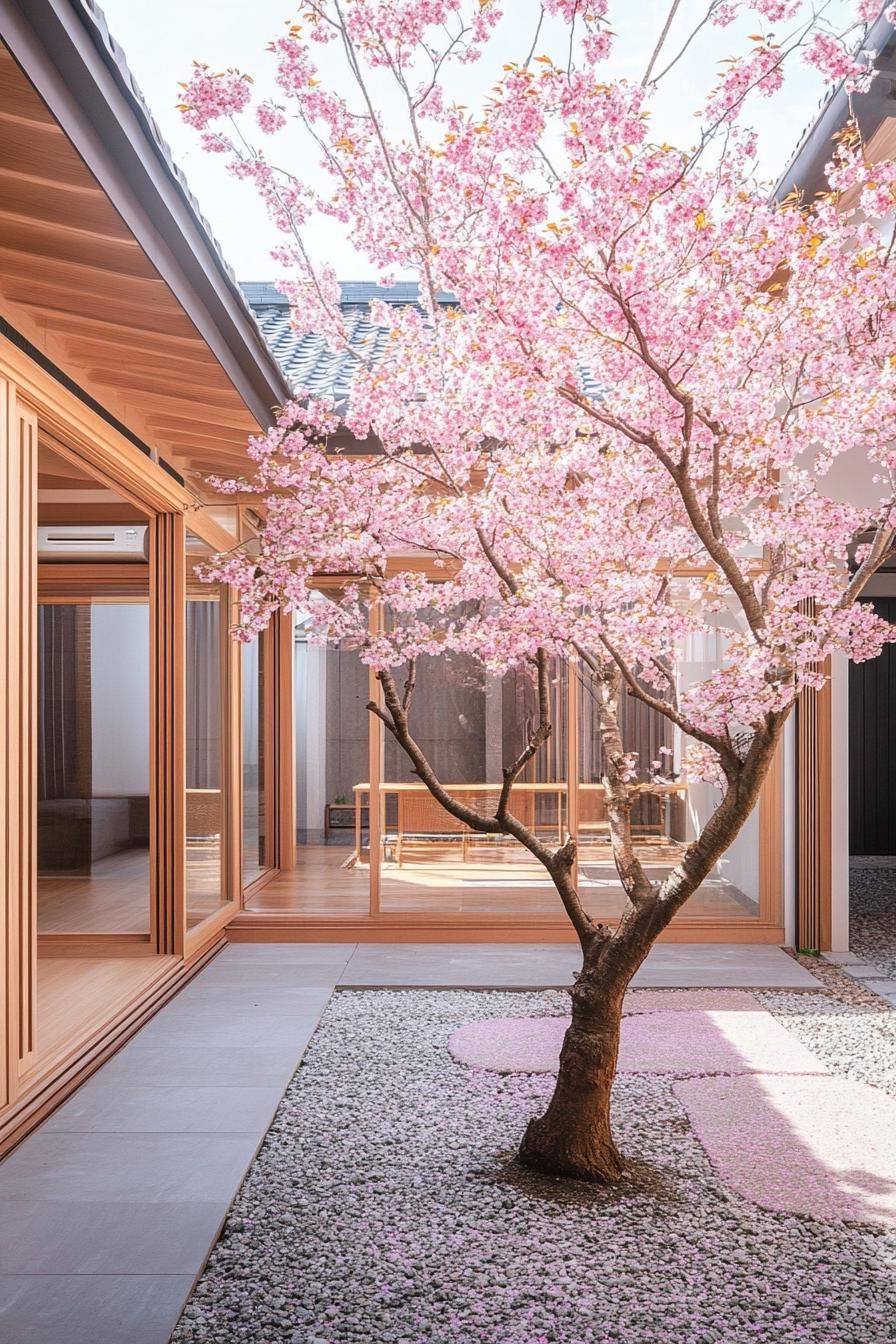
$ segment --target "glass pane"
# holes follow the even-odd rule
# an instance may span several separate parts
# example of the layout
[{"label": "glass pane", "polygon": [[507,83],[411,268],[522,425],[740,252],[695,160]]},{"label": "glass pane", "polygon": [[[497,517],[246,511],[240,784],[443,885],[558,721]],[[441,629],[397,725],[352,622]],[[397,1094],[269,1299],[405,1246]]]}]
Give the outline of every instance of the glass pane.
[{"label": "glass pane", "polygon": [[326,621],[326,599],[319,597],[313,612],[296,613],[294,628],[294,694],[296,774],[296,868],[278,876],[249,898],[248,909],[294,911],[300,914],[355,917],[366,916],[369,910],[369,875],[368,794],[369,752],[368,671],[354,648],[323,646],[313,638],[313,629]]},{"label": "glass pane", "polygon": [[[381,791],[382,825],[380,904],[383,911],[543,914],[559,913],[559,899],[543,867],[513,837],[478,833],[443,809],[413,774],[410,761],[394,739],[385,734],[384,779]],[[458,654],[419,658],[410,717],[411,730],[441,781],[458,801],[485,815],[494,815],[502,788],[503,770],[524,748],[527,726],[537,719],[536,685],[528,669],[514,669],[502,677],[487,673],[477,660]],[[512,792],[511,812],[551,844],[562,843],[566,822],[566,685],[564,669],[558,664],[551,672],[552,737],[526,766]]]},{"label": "glass pane", "polygon": [[186,893],[187,927],[192,927],[213,913],[227,900],[224,876],[224,840],[226,831],[224,661],[227,652],[226,589],[221,585],[201,584],[193,574],[194,566],[206,556],[206,546],[199,538],[187,533],[187,565],[185,714],[186,736]]},{"label": "glass pane", "polygon": [[242,646],[242,761],[243,885],[247,886],[264,872],[269,866],[266,850],[265,821],[265,639],[261,637]]},{"label": "glass pane", "polygon": [[139,600],[131,602],[40,604],[38,611],[38,926],[40,933],[150,933],[149,795],[149,604]]},{"label": "glass pane", "polygon": [[[637,853],[651,880],[661,881],[678,862],[687,843],[697,835],[716,806],[720,795],[713,785],[685,780],[682,767],[689,740],[662,715],[628,694],[620,703],[620,724],[625,750],[636,755],[638,797],[631,816]],[[579,819],[578,829],[580,893],[590,915],[611,921],[619,916],[626,902],[612,856],[602,776],[602,749],[596,704],[589,671],[581,667],[579,740],[580,766]],[[678,917],[721,919],[758,915],[759,811],[755,808],[743,831],[712,874],[691,897]],[[721,664],[724,648],[702,649],[696,650],[690,641],[675,665],[679,692]]]}]

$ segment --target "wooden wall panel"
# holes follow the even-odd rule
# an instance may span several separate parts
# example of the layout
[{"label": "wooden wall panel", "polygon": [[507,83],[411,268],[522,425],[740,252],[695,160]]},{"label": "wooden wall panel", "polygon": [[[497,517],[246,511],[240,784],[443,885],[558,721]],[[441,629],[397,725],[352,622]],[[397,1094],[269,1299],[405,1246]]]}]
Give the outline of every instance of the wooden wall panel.
[{"label": "wooden wall panel", "polygon": [[830,661],[824,665],[827,679],[821,691],[803,690],[796,707],[796,948],[817,951],[831,950],[832,855],[831,756],[831,706]]},{"label": "wooden wall panel", "polygon": [[37,677],[36,618],[37,419],[34,413],[19,401],[14,383],[0,378],[0,645],[5,651],[5,664],[0,669],[0,755],[3,765],[0,835],[0,870],[3,882],[3,944],[6,951],[5,1058],[0,1085],[0,1099],[4,1104],[14,1098],[18,1078],[29,1066],[36,1050],[36,684]]},{"label": "wooden wall panel", "polygon": [[153,894],[152,940],[157,952],[183,954],[185,932],[185,900],[184,881],[185,789],[184,667],[185,645],[185,551],[183,515],[163,513],[155,516],[151,528],[151,748],[150,810],[151,890]]}]

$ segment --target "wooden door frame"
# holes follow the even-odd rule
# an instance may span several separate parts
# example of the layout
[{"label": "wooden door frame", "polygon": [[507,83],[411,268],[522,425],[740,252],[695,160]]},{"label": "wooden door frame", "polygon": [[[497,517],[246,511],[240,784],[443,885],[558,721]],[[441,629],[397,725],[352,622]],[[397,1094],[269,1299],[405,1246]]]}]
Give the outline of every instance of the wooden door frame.
[{"label": "wooden door frame", "polygon": [[[183,641],[180,626],[185,586],[182,538],[185,515],[216,550],[232,548],[234,538],[212,518],[196,495],[12,342],[0,335],[0,534],[4,576],[0,584],[0,635],[5,653],[0,670],[0,754],[3,760],[2,825],[0,829],[0,869],[5,887],[0,894],[0,969],[5,977],[0,1003],[0,1109],[25,1107],[35,1085],[36,1023],[36,611],[39,585],[36,552],[38,452],[39,438],[146,516],[152,533],[150,564],[151,637],[151,829],[153,911],[150,951],[181,956],[212,940],[217,930],[205,927],[187,948],[181,870],[184,827],[182,791],[176,787],[182,768]],[[104,946],[91,937],[72,949],[84,955],[100,953]]]},{"label": "wooden door frame", "polygon": [[[158,716],[153,708],[156,660],[154,645],[157,599],[153,589],[153,565],[76,564],[72,566],[56,562],[37,565],[37,605],[93,606],[98,605],[147,605],[149,609],[149,737],[148,748],[149,770],[149,880],[148,903],[149,928],[146,934],[109,931],[92,933],[37,933],[37,952],[49,956],[113,956],[154,955],[159,953],[160,887],[154,876],[157,819],[166,810],[155,805],[154,743],[159,738],[152,725]],[[135,591],[136,572],[142,572],[145,582],[140,591]]]},{"label": "wooden door frame", "polygon": [[[180,868],[184,896],[179,931],[182,937],[182,954],[188,957],[195,955],[209,939],[223,930],[240,908],[242,894],[241,835],[241,649],[230,633],[238,618],[237,598],[233,590],[223,583],[220,587],[221,724],[222,728],[221,766],[222,816],[221,861],[221,906],[191,929],[187,927],[186,870],[186,833],[182,832]],[[190,583],[186,541],[187,532],[192,533],[213,550],[221,549],[220,527],[212,520],[194,511],[185,521],[182,532],[183,578],[178,624],[183,630],[184,657],[182,661],[185,688],[186,608]],[[181,797],[185,799],[186,783],[186,720],[184,711],[177,737],[178,771]],[[226,550],[233,549],[234,539],[230,536]]]}]

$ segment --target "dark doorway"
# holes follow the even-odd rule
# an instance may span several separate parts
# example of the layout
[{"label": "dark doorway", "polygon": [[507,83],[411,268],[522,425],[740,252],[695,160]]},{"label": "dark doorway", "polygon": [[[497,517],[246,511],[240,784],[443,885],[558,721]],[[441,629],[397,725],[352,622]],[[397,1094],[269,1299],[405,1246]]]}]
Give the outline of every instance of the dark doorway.
[{"label": "dark doorway", "polygon": [[[887,644],[879,657],[860,664],[851,664],[849,672],[849,766],[850,850],[852,856],[896,854],[896,644]],[[896,622],[896,596],[868,598],[877,613],[890,622]]]}]

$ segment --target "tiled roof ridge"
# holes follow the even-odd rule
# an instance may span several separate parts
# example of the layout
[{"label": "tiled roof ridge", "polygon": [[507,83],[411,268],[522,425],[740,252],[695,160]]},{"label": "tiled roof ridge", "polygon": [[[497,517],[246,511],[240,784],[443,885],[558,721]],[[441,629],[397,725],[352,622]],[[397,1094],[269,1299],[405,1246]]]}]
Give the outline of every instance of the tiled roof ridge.
[{"label": "tiled roof ridge", "polygon": [[[417,304],[421,295],[417,281],[398,281],[388,287],[372,281],[360,280],[344,280],[339,282],[341,291],[341,306],[366,305],[376,300],[397,305]],[[268,281],[241,281],[241,288],[248,303],[254,309],[261,307],[275,307],[288,309],[289,301],[275,283]],[[454,296],[446,292],[439,292],[438,299],[440,304],[448,305],[455,302]]]}]

